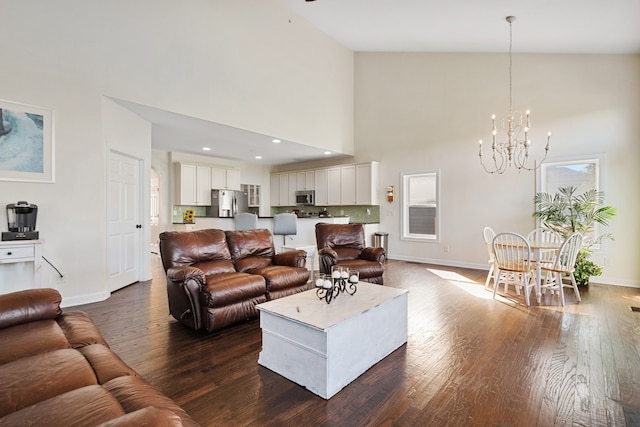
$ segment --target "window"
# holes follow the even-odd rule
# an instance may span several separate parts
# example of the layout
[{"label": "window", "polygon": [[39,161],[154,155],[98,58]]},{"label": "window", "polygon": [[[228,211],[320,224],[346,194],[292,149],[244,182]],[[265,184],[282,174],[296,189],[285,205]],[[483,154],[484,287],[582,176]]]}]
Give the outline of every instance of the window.
[{"label": "window", "polygon": [[599,173],[600,175],[600,158],[580,160],[573,160],[557,162],[542,163],[540,170],[540,192],[544,192],[552,194],[556,193],[558,188],[572,186],[577,187],[578,194],[593,189],[600,190]]},{"label": "window", "polygon": [[[602,169],[604,163],[603,156],[592,156],[590,157],[559,161],[555,161],[545,162],[541,164],[540,171],[538,175],[538,192],[542,192],[551,194],[555,194],[559,188],[572,186],[577,188],[576,194],[580,194],[593,189],[603,192],[601,178],[603,172]],[[599,225],[595,224],[591,237],[594,241],[599,234]],[[600,249],[600,245],[593,245],[593,249]]]},{"label": "window", "polygon": [[437,242],[439,238],[439,211],[438,206],[439,194],[438,187],[438,172],[423,172],[421,173],[402,174],[402,218],[401,223],[403,240],[420,240]]}]

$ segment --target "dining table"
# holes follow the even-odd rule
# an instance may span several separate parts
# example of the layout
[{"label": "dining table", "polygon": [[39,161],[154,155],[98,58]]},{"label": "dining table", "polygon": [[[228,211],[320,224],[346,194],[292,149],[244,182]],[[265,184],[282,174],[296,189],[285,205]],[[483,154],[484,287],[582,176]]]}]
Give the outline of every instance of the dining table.
[{"label": "dining table", "polygon": [[[543,253],[551,251],[556,252],[560,249],[562,242],[554,241],[528,240],[528,241],[532,254],[532,261],[535,261],[536,267],[536,280],[535,287],[537,304],[540,304],[541,300],[541,292],[542,272],[542,265],[545,261],[543,258]],[[546,262],[552,262],[551,260]]]}]

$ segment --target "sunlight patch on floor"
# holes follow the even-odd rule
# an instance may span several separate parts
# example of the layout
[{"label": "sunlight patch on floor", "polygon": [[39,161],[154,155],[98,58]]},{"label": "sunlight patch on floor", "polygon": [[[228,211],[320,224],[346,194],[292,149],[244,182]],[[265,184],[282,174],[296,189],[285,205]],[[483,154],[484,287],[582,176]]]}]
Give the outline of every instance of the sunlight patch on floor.
[{"label": "sunlight patch on floor", "polygon": [[[453,271],[449,271],[427,268],[428,271],[447,281],[462,290],[475,297],[489,300],[493,299],[493,290],[484,290],[484,285],[482,285]],[[514,302],[501,296],[500,294],[496,294],[496,300],[508,304],[514,304]]]}]

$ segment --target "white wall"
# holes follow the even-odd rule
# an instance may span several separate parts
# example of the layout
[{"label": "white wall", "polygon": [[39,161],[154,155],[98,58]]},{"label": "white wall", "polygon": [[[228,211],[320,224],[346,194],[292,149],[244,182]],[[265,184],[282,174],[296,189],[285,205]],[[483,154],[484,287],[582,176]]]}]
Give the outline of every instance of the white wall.
[{"label": "white wall", "polygon": [[[2,66],[0,70],[0,98],[50,108],[55,111],[55,132],[56,182],[52,184],[0,182],[0,206],[24,199],[40,207],[37,227],[45,241],[43,252],[65,275],[65,283],[57,283],[52,269],[45,265],[45,285],[59,288],[65,301],[86,302],[99,299],[106,289],[106,166],[111,143],[103,132],[103,121],[112,130],[119,126],[111,120],[121,114],[105,98],[122,99],[286,139],[348,153],[353,151],[353,54],[288,12],[280,3],[270,0],[223,1],[219,0],[194,0],[187,2],[156,0],[125,1],[63,0],[52,2],[26,0],[2,3]],[[147,136],[128,142],[122,145],[126,152],[135,152],[147,163],[152,157]],[[2,209],[0,225],[6,224],[6,215]]]},{"label": "white wall", "polygon": [[[355,66],[356,98],[355,107],[356,161],[380,160],[380,188],[393,184],[399,189],[401,172],[440,170],[441,176],[441,240],[438,244],[400,241],[400,208],[398,200],[390,205],[384,200],[380,210],[381,230],[389,232],[389,251],[392,258],[485,268],[487,256],[481,235],[482,228],[487,224],[497,231],[527,232],[536,225],[532,217],[536,174],[531,172],[518,173],[511,170],[502,175],[489,175],[482,170],[478,160],[478,139],[490,140],[490,114],[502,115],[508,107],[508,58],[502,54],[443,54],[357,53]],[[640,153],[640,55],[513,55],[513,108],[531,109],[532,123],[533,157],[540,157],[548,129],[553,132],[549,158],[559,158],[606,153],[604,185],[608,203],[617,208],[619,213],[608,229],[617,238],[592,257],[603,265],[605,257],[610,261],[601,277],[594,278],[596,282],[640,286],[640,265],[636,259],[640,251],[640,234],[639,207],[640,169],[637,165]]]}]

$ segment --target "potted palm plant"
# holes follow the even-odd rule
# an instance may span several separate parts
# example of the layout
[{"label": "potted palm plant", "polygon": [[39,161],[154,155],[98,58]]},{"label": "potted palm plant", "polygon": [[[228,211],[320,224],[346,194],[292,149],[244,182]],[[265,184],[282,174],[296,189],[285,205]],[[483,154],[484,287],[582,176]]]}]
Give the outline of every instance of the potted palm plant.
[{"label": "potted palm plant", "polygon": [[613,234],[605,234],[595,235],[595,225],[600,224],[606,226],[617,213],[616,209],[608,205],[604,205],[605,196],[604,192],[593,189],[580,194],[575,186],[559,188],[557,193],[553,194],[542,192],[535,194],[534,201],[536,209],[533,216],[540,220],[543,226],[557,232],[564,238],[574,232],[579,232],[584,235],[583,246],[578,255],[574,275],[579,286],[587,286],[591,276],[599,276],[602,272],[602,268],[589,259],[593,246],[598,244],[607,239],[613,240]]}]

